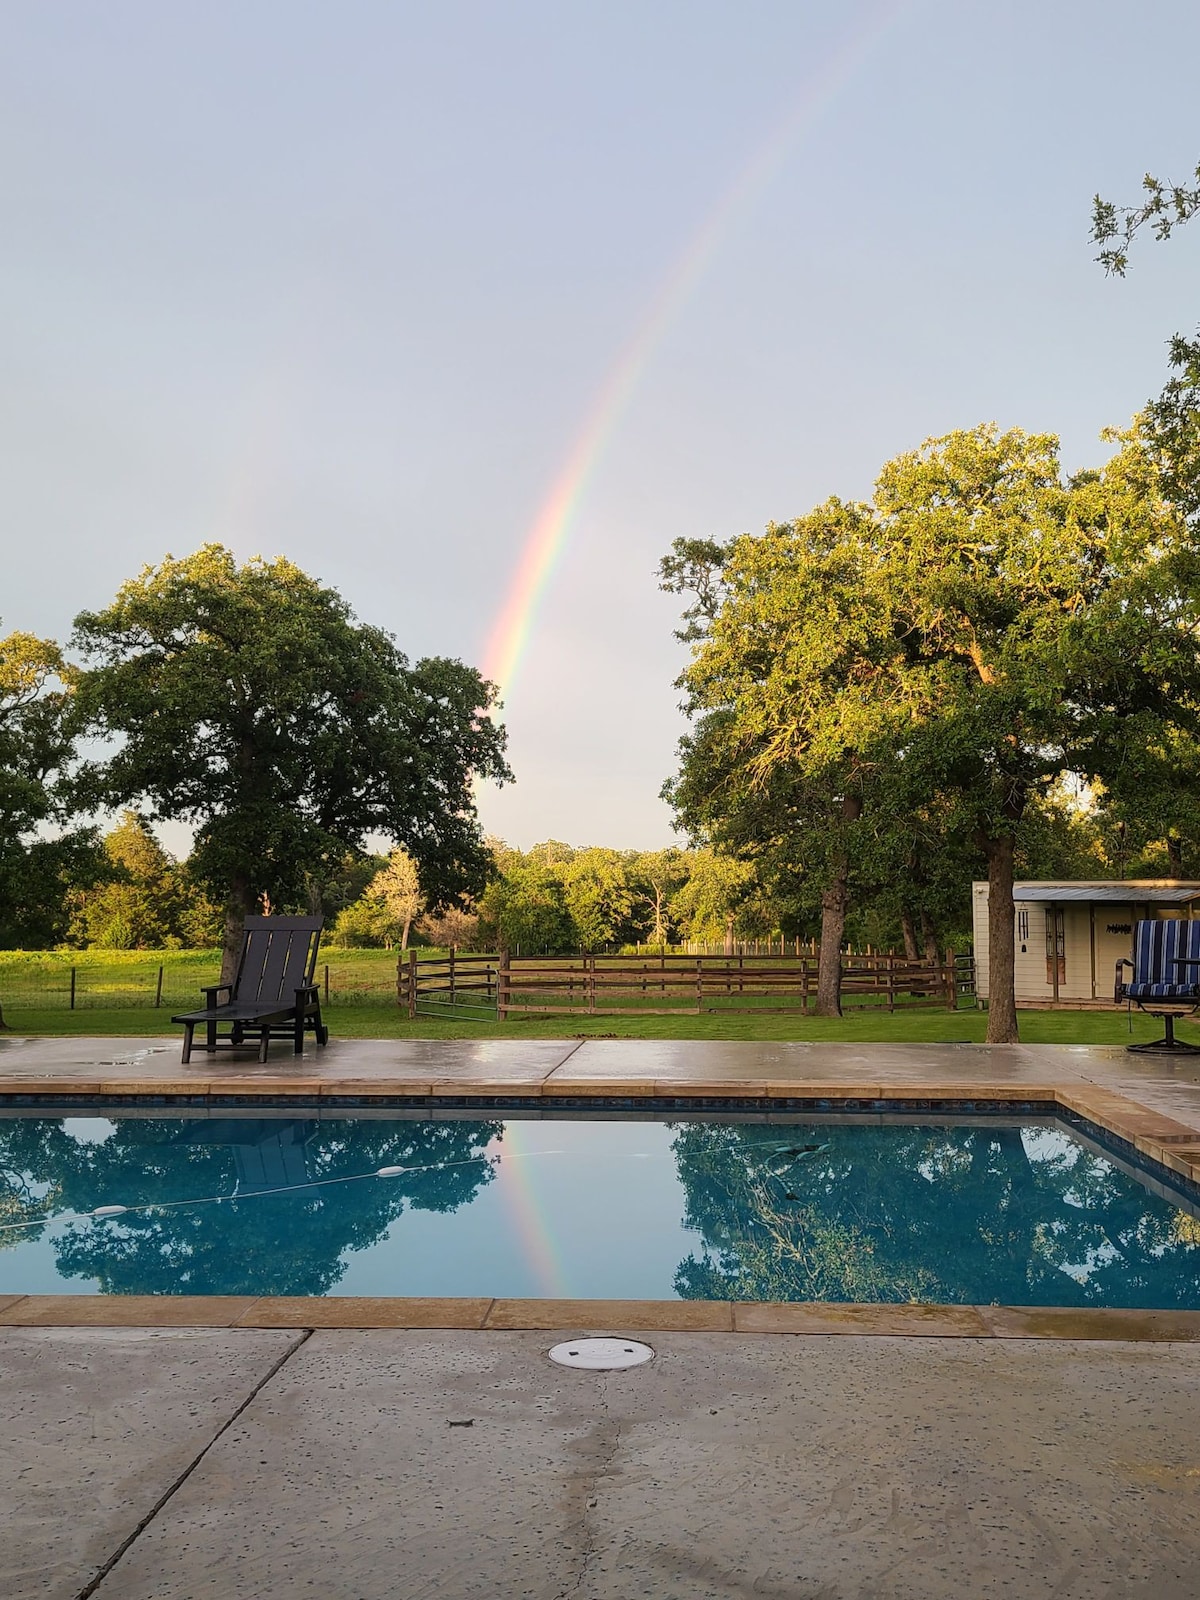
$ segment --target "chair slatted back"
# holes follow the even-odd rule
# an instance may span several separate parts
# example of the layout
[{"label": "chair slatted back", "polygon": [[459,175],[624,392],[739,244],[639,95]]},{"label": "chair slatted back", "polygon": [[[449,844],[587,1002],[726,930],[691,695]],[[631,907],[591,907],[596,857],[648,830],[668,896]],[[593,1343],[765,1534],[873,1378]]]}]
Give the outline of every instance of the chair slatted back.
[{"label": "chair slatted back", "polygon": [[234,1000],[294,1003],[296,989],[313,982],[323,918],[262,916],[246,918],[244,944],[233,994]]},{"label": "chair slatted back", "polygon": [[1200,920],[1166,919],[1152,919],[1138,922],[1135,929],[1133,958],[1134,970],[1131,982],[1164,991],[1181,986],[1194,987],[1200,983],[1200,965],[1176,965],[1175,957],[1200,958]]}]

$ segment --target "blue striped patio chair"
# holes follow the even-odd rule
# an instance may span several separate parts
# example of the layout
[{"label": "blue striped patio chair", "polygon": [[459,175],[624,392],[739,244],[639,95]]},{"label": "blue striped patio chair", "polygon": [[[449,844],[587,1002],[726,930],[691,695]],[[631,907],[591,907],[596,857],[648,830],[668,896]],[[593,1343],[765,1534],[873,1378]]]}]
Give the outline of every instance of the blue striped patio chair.
[{"label": "blue striped patio chair", "polygon": [[[1134,1052],[1174,1051],[1200,1051],[1200,1047],[1176,1040],[1173,1027],[1177,1016],[1193,1014],[1200,1006],[1200,920],[1157,919],[1138,922],[1135,926],[1133,956],[1119,959],[1116,966],[1115,1000],[1140,1009],[1165,1021],[1165,1037],[1151,1043],[1127,1046]],[[1132,976],[1124,980],[1122,968],[1130,968]]]}]

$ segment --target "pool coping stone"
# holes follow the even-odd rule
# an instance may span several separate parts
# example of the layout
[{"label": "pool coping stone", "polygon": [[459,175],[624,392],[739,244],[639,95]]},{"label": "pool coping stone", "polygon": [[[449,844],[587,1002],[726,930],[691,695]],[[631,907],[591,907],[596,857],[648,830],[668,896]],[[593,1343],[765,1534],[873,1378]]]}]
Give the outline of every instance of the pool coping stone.
[{"label": "pool coping stone", "polygon": [[1200,1343],[1200,1311],[869,1303],[765,1302],[395,1297],[326,1297],[31,1295],[0,1298],[0,1328],[75,1327],[274,1329],[306,1330],[437,1329],[493,1332],[562,1331],[569,1336],[669,1332],[760,1335],[1065,1340],[1079,1342]]}]

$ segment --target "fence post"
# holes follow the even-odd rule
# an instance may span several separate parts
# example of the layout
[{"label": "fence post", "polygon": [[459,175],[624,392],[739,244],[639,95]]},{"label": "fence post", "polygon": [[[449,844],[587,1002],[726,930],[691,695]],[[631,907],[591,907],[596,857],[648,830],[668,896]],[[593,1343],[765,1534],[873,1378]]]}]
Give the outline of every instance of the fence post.
[{"label": "fence post", "polygon": [[70,969],[70,994],[69,1009],[74,1011],[76,1002],[76,967],[73,965]]},{"label": "fence post", "polygon": [[497,1005],[498,1021],[503,1022],[507,1019],[509,991],[510,958],[508,950],[502,950],[500,957],[497,978]]},{"label": "fence post", "polygon": [[594,1014],[596,1007],[596,977],[595,956],[585,957],[585,965],[588,975],[587,981],[588,1009],[588,1014]]},{"label": "fence post", "polygon": [[155,1003],[155,1008],[159,1008],[161,1004],[164,968],[161,962],[158,967]]},{"label": "fence post", "polygon": [[449,1003],[454,1006],[456,998],[456,985],[455,968],[456,946],[452,945],[450,949],[449,960]]},{"label": "fence post", "polygon": [[945,953],[946,966],[945,970],[946,978],[946,1008],[954,1012],[957,1008],[957,991],[955,973],[955,956],[953,950],[947,949]]},{"label": "fence post", "polygon": [[698,956],[696,960],[696,1012],[698,1016],[703,1013],[703,958]]},{"label": "fence post", "polygon": [[408,953],[408,1013],[410,1020],[416,1017],[417,989],[417,952],[414,947]]},{"label": "fence post", "polygon": [[330,1002],[329,964],[324,962],[324,970],[323,974],[324,982],[324,1001],[327,1007]]}]

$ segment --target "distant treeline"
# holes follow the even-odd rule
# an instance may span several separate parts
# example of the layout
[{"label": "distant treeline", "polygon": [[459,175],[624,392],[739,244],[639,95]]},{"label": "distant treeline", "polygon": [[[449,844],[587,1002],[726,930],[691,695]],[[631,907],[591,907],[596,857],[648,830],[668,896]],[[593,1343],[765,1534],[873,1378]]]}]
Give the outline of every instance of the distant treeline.
[{"label": "distant treeline", "polygon": [[[577,848],[553,839],[524,852],[492,839],[493,879],[468,909],[427,910],[415,862],[406,853],[347,855],[335,872],[313,887],[327,924],[326,943],[349,948],[403,948],[411,943],[465,949],[507,949],[528,954],[562,954],[645,945],[719,944],[768,939],[815,939],[821,930],[819,898],[773,894],[757,880],[752,865],[705,849],[618,850],[599,846]],[[128,950],[207,949],[220,944],[222,913],[182,861],[173,859],[142,820],[127,811],[115,827],[70,857],[74,870],[63,874],[58,918],[40,943],[22,947]],[[1125,849],[1119,824],[1110,828],[1102,810],[1056,796],[1038,805],[1025,826],[1019,874],[1034,877],[1159,876],[1175,869],[1166,842],[1134,854]],[[846,942],[935,958],[947,948],[968,949],[971,860],[966,854],[933,885],[904,883],[880,885],[848,919]]]}]

